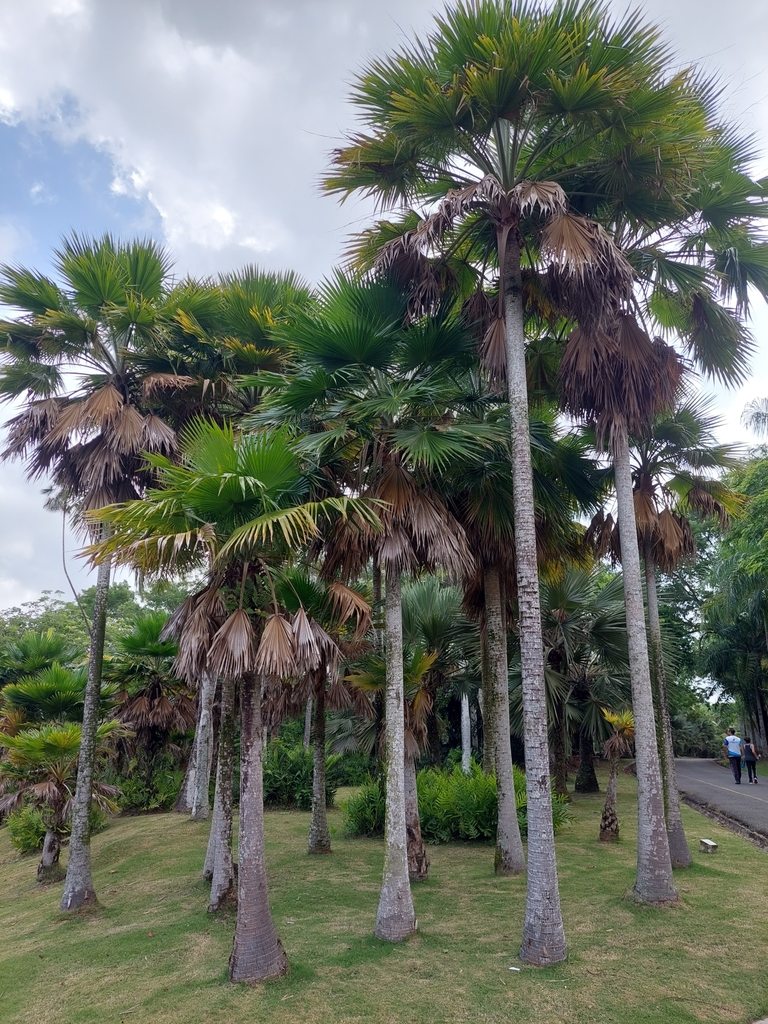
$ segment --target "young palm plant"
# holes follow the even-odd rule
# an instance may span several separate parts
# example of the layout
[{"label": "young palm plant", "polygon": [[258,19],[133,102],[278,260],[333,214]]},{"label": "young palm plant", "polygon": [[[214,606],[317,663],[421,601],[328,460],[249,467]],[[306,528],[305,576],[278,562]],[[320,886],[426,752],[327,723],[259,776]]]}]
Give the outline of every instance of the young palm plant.
[{"label": "young palm plant", "polygon": [[606,792],[606,798],[601,818],[599,837],[602,842],[616,841],[619,837],[619,822],[617,808],[617,786],[619,763],[621,757],[630,754],[635,732],[632,711],[626,710],[613,712],[603,709],[603,715],[612,730],[604,745],[604,753],[610,762],[609,780]]},{"label": "young palm plant", "polygon": [[256,982],[285,973],[289,966],[269,909],[264,847],[262,689],[316,668],[320,657],[303,613],[291,617],[278,607],[273,576],[286,559],[318,534],[318,521],[351,512],[370,530],[378,521],[368,505],[343,497],[310,501],[310,486],[286,429],[236,437],[231,427],[196,421],[183,432],[178,463],[161,456],[148,457],[161,487],[149,490],[144,500],[110,507],[96,514],[109,525],[112,535],[92,552],[97,559],[112,559],[152,575],[195,565],[205,570],[205,589],[187,599],[170,620],[168,632],[175,632],[179,647],[175,670],[184,678],[197,680],[204,669],[237,683],[240,696],[240,743],[241,771],[237,919],[229,972],[232,981]]}]

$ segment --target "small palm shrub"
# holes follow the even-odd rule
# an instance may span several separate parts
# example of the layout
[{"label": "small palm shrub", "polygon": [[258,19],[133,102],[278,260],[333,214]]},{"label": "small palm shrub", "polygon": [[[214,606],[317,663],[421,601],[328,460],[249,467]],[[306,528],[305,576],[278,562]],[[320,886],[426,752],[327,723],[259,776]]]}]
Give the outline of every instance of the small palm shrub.
[{"label": "small palm shrub", "polygon": [[[302,746],[289,746],[278,739],[270,743],[265,756],[263,768],[264,802],[265,806],[287,809],[310,810],[312,802],[313,757],[312,750],[304,750]],[[326,760],[326,806],[333,806],[341,772],[340,767],[341,755],[330,755]]]},{"label": "small palm shrub", "polygon": [[132,814],[150,811],[164,811],[172,808],[178,796],[184,777],[184,773],[175,757],[170,751],[166,751],[150,761],[141,749],[128,763],[126,774],[118,774],[111,770],[105,773],[106,780],[119,788],[120,792],[117,802],[121,812]]},{"label": "small palm shrub", "polygon": [[[417,785],[422,834],[426,842],[435,844],[456,840],[494,840],[496,835],[498,810],[495,776],[484,774],[480,766],[473,762],[470,773],[465,775],[459,766],[449,769],[427,768],[418,772]],[[383,835],[385,806],[383,781],[372,781],[361,787],[360,791],[346,803],[344,832],[348,835],[374,836]],[[515,766],[514,773],[518,820],[522,836],[527,836],[525,774]],[[553,816],[555,833],[571,821],[571,811],[563,799],[553,795]]]},{"label": "small palm shrub", "polygon": [[[42,811],[30,805],[25,805],[20,809],[11,813],[8,817],[7,824],[10,840],[13,846],[23,854],[38,854],[42,849],[45,836],[47,830]],[[96,807],[92,807],[89,815],[91,835],[102,831],[106,827],[108,816],[105,812]],[[64,829],[64,835],[69,836],[70,827],[68,822]]]}]

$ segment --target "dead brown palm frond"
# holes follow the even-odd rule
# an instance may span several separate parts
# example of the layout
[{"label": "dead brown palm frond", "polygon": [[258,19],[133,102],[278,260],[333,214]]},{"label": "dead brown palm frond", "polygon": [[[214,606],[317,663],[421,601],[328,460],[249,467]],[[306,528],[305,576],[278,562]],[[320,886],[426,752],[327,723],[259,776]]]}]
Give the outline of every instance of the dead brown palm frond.
[{"label": "dead brown palm frond", "polygon": [[170,618],[161,635],[161,639],[173,638],[178,640],[178,652],[174,661],[173,670],[177,676],[196,685],[206,667],[208,652],[214,635],[226,618],[226,606],[217,584],[185,600],[177,611]]},{"label": "dead brown palm frond", "polygon": [[380,500],[386,502],[388,508],[382,517],[383,521],[390,519],[396,520],[405,514],[418,494],[419,488],[412,476],[399,461],[392,458],[384,468],[375,488],[375,497]]},{"label": "dead brown palm frond", "polygon": [[141,449],[144,434],[144,417],[134,405],[124,404],[117,414],[112,418],[104,434],[107,444],[117,452],[122,455],[138,451]]},{"label": "dead brown palm frond", "polygon": [[[710,481],[696,480],[688,491],[685,498],[687,504],[693,509],[707,517],[712,517],[718,520],[721,529],[727,529],[730,523],[730,514],[724,503],[717,498],[712,492],[713,485]],[[715,487],[719,489],[719,482],[715,482]]]},{"label": "dead brown palm frond", "polygon": [[340,625],[344,625],[352,619],[355,619],[355,628],[354,639],[361,639],[370,628],[372,612],[371,606],[361,593],[336,580],[328,585],[327,592],[336,618]]},{"label": "dead brown palm frond", "polygon": [[145,415],[141,441],[143,450],[168,454],[176,450],[177,440],[175,431],[159,417],[153,414]]},{"label": "dead brown palm frond", "polygon": [[290,676],[295,672],[293,633],[290,623],[279,613],[274,613],[267,618],[255,658],[255,670],[264,675],[282,678]]},{"label": "dead brown palm frond", "polygon": [[616,527],[613,517],[610,513],[606,515],[601,508],[593,517],[584,535],[583,541],[585,545],[593,554],[595,559],[599,560],[609,553],[611,546],[611,539]]},{"label": "dead brown palm frond", "polygon": [[653,550],[656,563],[662,571],[671,571],[686,554],[694,553],[686,550],[687,544],[687,538],[682,526],[681,519],[665,508],[659,515],[653,540]]},{"label": "dead brown palm frond", "polygon": [[142,391],[145,396],[149,397],[161,390],[185,389],[194,386],[196,382],[194,378],[189,376],[167,373],[156,372],[152,373],[145,377],[142,386]]},{"label": "dead brown palm frond", "polygon": [[213,636],[207,657],[207,669],[215,675],[236,678],[253,671],[255,666],[254,647],[254,632],[250,617],[244,609],[239,608],[234,611]]},{"label": "dead brown palm frond", "polygon": [[564,216],[567,209],[567,198],[565,192],[558,183],[551,181],[522,181],[514,188],[514,195],[519,206],[520,212],[524,215],[538,211],[546,217]]},{"label": "dead brown palm frond", "polygon": [[299,607],[292,619],[291,624],[293,639],[293,646],[296,669],[301,673],[312,671],[317,668],[321,660],[320,650],[310,621],[303,607]]},{"label": "dead brown palm frond", "polygon": [[634,489],[633,498],[637,530],[640,537],[652,537],[658,522],[658,514],[653,491],[644,487]]},{"label": "dead brown palm frond", "polygon": [[494,380],[502,381],[506,379],[506,327],[505,320],[501,317],[496,317],[489,325],[482,339],[479,350],[481,363]]}]

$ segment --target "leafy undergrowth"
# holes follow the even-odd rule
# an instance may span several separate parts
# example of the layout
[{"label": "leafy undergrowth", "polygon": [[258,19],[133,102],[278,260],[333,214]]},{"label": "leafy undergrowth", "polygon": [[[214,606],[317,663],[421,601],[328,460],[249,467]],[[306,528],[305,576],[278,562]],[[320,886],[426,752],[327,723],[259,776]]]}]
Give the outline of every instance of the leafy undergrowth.
[{"label": "leafy undergrowth", "polygon": [[[206,888],[199,877],[208,827],[169,814],[116,820],[93,841],[94,876],[103,907],[96,913],[67,918],[57,910],[59,886],[37,887],[33,861],[15,855],[5,830],[0,834],[0,867],[4,881],[0,912],[0,1019],[11,1024],[103,1024],[244,1024],[266,1019],[272,1024],[470,1024],[505,1024],[509,1021],[555,1024],[744,1024],[768,1013],[763,965],[768,957],[768,916],[764,896],[768,873],[767,855],[687,808],[683,811],[690,839],[711,835],[721,846],[715,857],[695,853],[695,867],[678,875],[683,905],[653,912],[621,899],[634,876],[634,780],[620,778],[623,839],[616,847],[597,843],[601,795],[574,798],[574,823],[556,840],[570,956],[566,964],[541,971],[523,966],[516,960],[524,906],[524,879],[494,877],[492,847],[481,844],[450,844],[430,849],[431,878],[414,889],[420,935],[396,947],[372,938],[382,860],[381,841],[341,838],[341,814],[329,812],[336,831],[333,856],[313,859],[305,855],[308,814],[271,811],[267,817],[268,855],[274,916],[292,964],[289,977],[260,988],[231,987],[225,976],[235,918],[206,915]],[[735,940],[727,921],[750,921],[748,938]]]}]

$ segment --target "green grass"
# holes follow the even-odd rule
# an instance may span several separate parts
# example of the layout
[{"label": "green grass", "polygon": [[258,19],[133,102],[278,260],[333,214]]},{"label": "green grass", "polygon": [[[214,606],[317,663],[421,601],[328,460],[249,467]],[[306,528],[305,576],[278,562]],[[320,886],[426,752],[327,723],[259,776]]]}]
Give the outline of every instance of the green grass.
[{"label": "green grass", "polygon": [[[623,840],[613,848],[597,843],[601,795],[574,799],[575,823],[556,840],[570,960],[552,969],[515,971],[524,903],[524,879],[499,879],[492,874],[493,848],[479,844],[452,844],[431,848],[431,878],[414,889],[420,934],[399,947],[372,938],[382,860],[381,842],[341,838],[340,813],[331,811],[335,853],[322,859],[305,856],[308,814],[272,812],[267,815],[268,855],[274,916],[292,966],[287,978],[256,988],[229,985],[226,973],[234,922],[232,913],[216,918],[205,913],[207,891],[199,876],[208,828],[169,814],[117,820],[92,842],[95,880],[103,907],[93,913],[69,918],[57,910],[60,886],[40,887],[35,881],[35,859],[16,856],[3,829],[0,840],[3,893],[0,902],[0,1019],[11,1024],[84,1024],[113,1022],[167,1024],[316,1024],[409,1024],[533,1022],[537,1024],[684,1024],[698,1022],[745,1024],[768,1013],[764,966],[768,957],[768,916],[764,896],[768,873],[767,855],[686,807],[684,813],[689,838],[712,837],[721,845],[716,856],[695,853],[695,866],[678,875],[683,905],[672,909],[649,911],[622,899],[634,877],[634,780],[620,778]],[[742,940],[732,935],[750,920]]]}]

